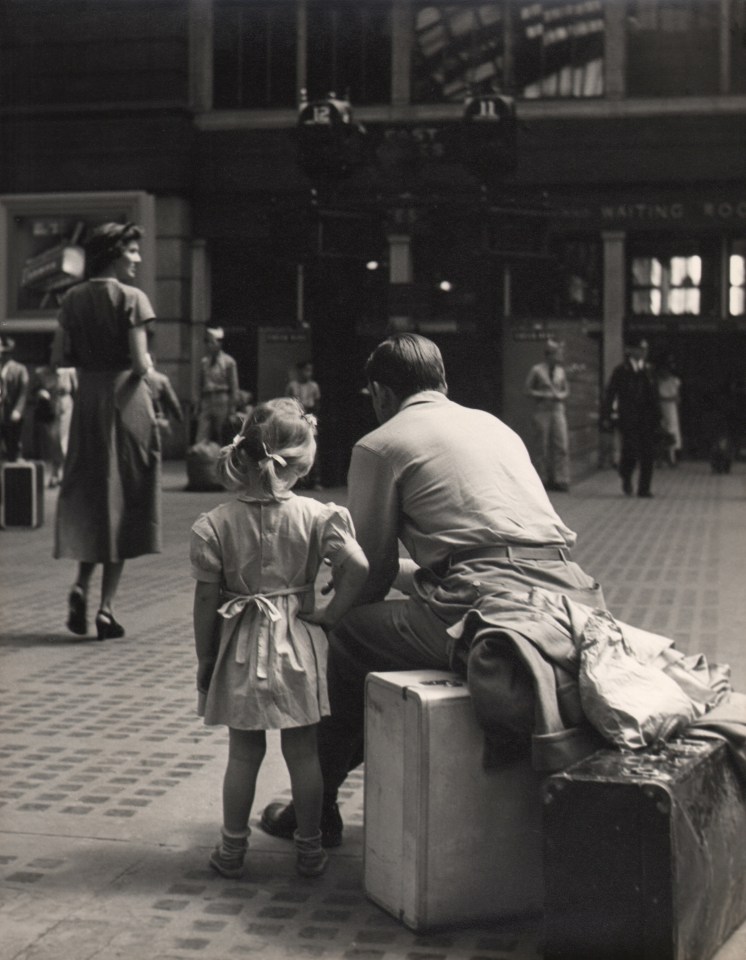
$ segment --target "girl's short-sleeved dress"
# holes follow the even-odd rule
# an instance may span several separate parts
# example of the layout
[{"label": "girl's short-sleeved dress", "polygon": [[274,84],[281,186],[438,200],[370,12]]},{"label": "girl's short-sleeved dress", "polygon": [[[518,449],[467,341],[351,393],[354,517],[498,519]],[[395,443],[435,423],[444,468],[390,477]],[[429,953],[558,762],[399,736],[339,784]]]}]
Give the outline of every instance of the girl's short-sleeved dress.
[{"label": "girl's short-sleeved dress", "polygon": [[69,444],[57,508],[54,556],[89,562],[118,562],[160,550],[160,441],[151,395],[145,380],[133,373],[129,344],[129,330],[154,320],[153,308],[143,291],[112,278],[95,278],[71,288],[63,298],[58,319],[64,334],[65,361],[78,369],[78,387],[71,420]]},{"label": "girl's short-sleeved dress", "polygon": [[192,528],[190,552],[192,575],[196,580],[221,583],[224,602],[221,607],[219,652],[205,702],[204,720],[207,725],[224,725],[244,730],[277,729],[314,724],[330,712],[326,680],[327,640],[323,628],[300,620],[297,614],[314,610],[314,582],[322,559],[328,559],[334,568],[356,547],[352,520],[346,508],[291,494],[280,500],[258,499],[245,494],[200,516]]}]

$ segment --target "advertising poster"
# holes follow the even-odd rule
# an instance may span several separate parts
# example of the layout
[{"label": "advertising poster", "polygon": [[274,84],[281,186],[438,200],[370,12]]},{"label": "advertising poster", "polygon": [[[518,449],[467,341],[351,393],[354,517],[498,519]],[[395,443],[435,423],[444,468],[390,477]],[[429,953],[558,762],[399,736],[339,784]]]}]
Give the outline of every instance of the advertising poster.
[{"label": "advertising poster", "polygon": [[88,195],[8,197],[0,199],[0,321],[18,331],[39,329],[54,325],[61,299],[68,288],[86,278],[85,244],[92,230],[104,222],[143,222],[139,194],[101,195]]}]

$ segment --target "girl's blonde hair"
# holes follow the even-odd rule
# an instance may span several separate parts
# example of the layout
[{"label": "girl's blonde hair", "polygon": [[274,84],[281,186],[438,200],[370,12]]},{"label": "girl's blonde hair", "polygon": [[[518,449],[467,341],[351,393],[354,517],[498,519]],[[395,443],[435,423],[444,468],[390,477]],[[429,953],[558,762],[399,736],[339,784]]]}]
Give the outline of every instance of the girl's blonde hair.
[{"label": "girl's blonde hair", "polygon": [[221,449],[218,464],[218,474],[222,483],[231,490],[249,487],[259,478],[263,491],[273,499],[278,499],[290,489],[300,477],[304,476],[311,470],[316,452],[316,418],[306,413],[296,398],[278,398],[259,404],[245,421],[232,443]]}]

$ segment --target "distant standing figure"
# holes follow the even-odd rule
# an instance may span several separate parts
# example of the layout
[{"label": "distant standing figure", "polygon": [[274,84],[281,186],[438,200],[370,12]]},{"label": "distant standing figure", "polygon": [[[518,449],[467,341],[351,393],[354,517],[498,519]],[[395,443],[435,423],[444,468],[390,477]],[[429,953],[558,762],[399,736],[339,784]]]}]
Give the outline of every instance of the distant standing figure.
[{"label": "distant standing figure", "polygon": [[633,492],[632,480],[635,469],[638,468],[637,493],[638,497],[652,497],[651,485],[655,458],[656,440],[661,421],[660,404],[657,386],[649,365],[646,361],[648,345],[644,339],[633,339],[628,342],[626,359],[614,369],[605,392],[603,408],[603,421],[608,427],[615,400],[618,408],[618,423],[622,442],[619,469],[624,494],[630,496]]},{"label": "distant standing figure", "polygon": [[230,427],[233,435],[240,433],[243,426],[247,419],[251,417],[255,408],[253,391],[241,390],[238,393],[238,397],[236,409],[233,415],[230,419]]},{"label": "distant standing figure", "polygon": [[51,488],[58,486],[60,482],[63,458],[60,437],[60,425],[57,392],[57,372],[53,366],[47,365],[36,368],[34,377],[33,434],[35,456],[44,462],[48,477],[47,485]]},{"label": "distant standing figure", "polygon": [[0,455],[10,461],[17,461],[21,452],[21,437],[24,413],[28,397],[29,383],[29,373],[24,365],[12,359],[11,355],[15,348],[15,342],[12,338],[3,336],[0,340],[0,401],[2,416],[0,423]]},{"label": "distant standing figure", "polygon": [[[318,417],[321,403],[321,393],[319,385],[313,378],[314,370],[312,362],[308,360],[303,360],[296,364],[296,376],[289,381],[286,387],[286,396],[293,397],[300,401],[306,413]],[[301,481],[300,486],[309,486],[315,489],[321,489],[318,453],[306,481]]]},{"label": "distant standing figure", "polygon": [[146,326],[156,317],[146,294],[132,284],[141,260],[139,243],[143,230],[135,224],[110,222],[95,228],[86,246],[86,264],[90,279],[71,288],[62,298],[51,362],[76,366],[79,375],[78,391],[73,410],[68,452],[57,506],[54,557],[78,560],[77,577],[68,597],[68,629],[79,636],[88,633],[87,603],[90,581],[96,564],[103,564],[100,606],[94,622],[98,640],[122,637],[126,631],[113,615],[113,606],[126,560],[160,551],[160,496],[161,450],[151,394],[145,379],[153,364],[147,349]]},{"label": "distant standing figure", "polygon": [[529,372],[525,385],[526,394],[534,399],[533,421],[535,434],[533,456],[536,469],[548,491],[569,491],[569,442],[565,406],[569,391],[563,360],[563,344],[550,339],[546,344],[544,361],[533,366]]},{"label": "distant standing figure", "polygon": [[57,400],[59,423],[60,444],[63,461],[67,455],[73,407],[78,388],[78,380],[76,368],[70,367],[58,367],[56,371],[57,377]]},{"label": "distant standing figure", "polygon": [[670,466],[676,466],[682,449],[682,439],[679,413],[681,394],[681,379],[673,373],[669,362],[664,362],[659,367],[657,373],[657,386],[661,409],[661,423],[663,430],[673,438],[673,442],[666,447],[666,456]]},{"label": "distant standing figure", "polygon": [[169,378],[166,374],[154,368],[148,373],[147,381],[153,400],[156,422],[161,430],[170,433],[170,427],[169,416],[173,417],[180,424],[183,420],[183,413],[180,402],[173,388]]},{"label": "distant standing figure", "polygon": [[195,444],[212,441],[222,445],[227,438],[226,434],[229,421],[236,408],[239,390],[238,374],[236,360],[222,350],[224,332],[221,327],[207,327],[205,334],[206,353],[200,364],[198,415]]}]

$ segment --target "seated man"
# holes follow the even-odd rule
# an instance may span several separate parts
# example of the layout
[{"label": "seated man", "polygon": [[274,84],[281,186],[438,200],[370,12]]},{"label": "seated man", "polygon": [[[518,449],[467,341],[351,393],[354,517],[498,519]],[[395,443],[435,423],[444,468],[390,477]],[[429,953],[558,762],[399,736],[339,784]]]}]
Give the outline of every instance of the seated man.
[{"label": "seated man", "polygon": [[[363,761],[365,678],[368,672],[428,668],[465,670],[477,718],[486,733],[492,767],[530,756],[535,769],[558,771],[608,742],[633,748],[664,741],[678,731],[727,739],[734,759],[746,777],[746,695],[733,692],[727,665],[709,665],[703,656],[684,657],[668,638],[616,621],[605,608],[600,586],[569,558],[575,535],[556,514],[518,436],[493,415],[449,402],[441,354],[434,343],[415,334],[398,334],[380,344],[365,364],[369,390],[380,426],[355,444],[349,475],[349,506],[358,539],[369,560],[369,578],[359,602],[330,632],[328,675],[331,712],[319,725],[319,749],[324,785],[322,841],[326,847],[341,844],[343,826],[335,800],[348,772]],[[272,802],[265,810],[260,825],[270,834],[290,838],[295,827],[294,807]],[[393,584],[410,594],[406,599],[383,600]],[[399,563],[399,540],[413,559]]]},{"label": "seated man", "polygon": [[[364,683],[367,672],[424,668],[449,669],[456,639],[447,631],[485,598],[490,601],[490,616],[500,620],[503,606],[509,626],[522,616],[536,630],[530,607],[523,613],[518,601],[534,587],[548,589],[596,609],[604,606],[599,585],[568,557],[576,536],[555,513],[521,438],[493,415],[449,401],[442,358],[436,344],[416,334],[397,334],[382,342],[367,360],[366,373],[373,406],[380,426],[354,445],[349,475],[349,505],[357,537],[370,563],[369,579],[359,604],[331,631],[328,672],[331,716],[323,719],[318,733],[325,789],[322,831],[326,847],[341,843],[342,825],[336,803],[338,788],[363,757]],[[261,825],[271,835],[292,837],[296,818],[292,807],[273,802],[264,810]],[[399,540],[405,546],[416,566],[411,595],[404,599],[384,600],[400,571]],[[523,695],[516,706],[517,726],[526,731],[523,745],[528,752],[535,710],[529,683],[522,682]]]}]

